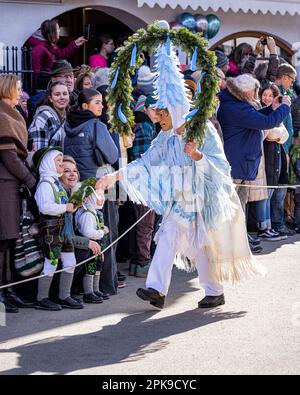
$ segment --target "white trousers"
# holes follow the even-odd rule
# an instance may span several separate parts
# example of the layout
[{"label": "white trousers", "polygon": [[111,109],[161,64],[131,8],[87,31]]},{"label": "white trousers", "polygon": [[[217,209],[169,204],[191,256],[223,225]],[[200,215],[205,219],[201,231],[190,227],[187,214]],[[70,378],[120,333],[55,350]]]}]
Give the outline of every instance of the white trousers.
[{"label": "white trousers", "polygon": [[[172,270],[176,254],[176,252],[170,243],[170,235],[174,238],[176,233],[172,227],[175,224],[171,222],[169,223],[165,223],[165,231],[160,234],[156,250],[150,266],[146,282],[146,287],[154,289],[165,295],[167,295],[171,279]],[[200,285],[205,291],[205,296],[220,296],[224,291],[222,284],[213,281],[209,274],[208,267],[208,259],[206,254],[202,249],[197,252],[196,264]],[[177,242],[173,240],[174,245],[176,246]]]}]

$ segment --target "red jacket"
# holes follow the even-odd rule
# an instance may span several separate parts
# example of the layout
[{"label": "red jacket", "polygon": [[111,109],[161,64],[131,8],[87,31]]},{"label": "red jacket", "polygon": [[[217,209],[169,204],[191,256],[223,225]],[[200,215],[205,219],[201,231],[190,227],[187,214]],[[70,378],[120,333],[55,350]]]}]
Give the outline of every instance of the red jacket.
[{"label": "red jacket", "polygon": [[63,59],[67,59],[71,57],[79,48],[73,40],[66,48],[61,49],[56,45],[51,45],[48,41],[39,39],[33,36],[28,39],[27,44],[30,47],[32,47],[32,63],[33,71],[36,72],[44,71],[45,72],[52,72],[52,65],[55,60]]}]

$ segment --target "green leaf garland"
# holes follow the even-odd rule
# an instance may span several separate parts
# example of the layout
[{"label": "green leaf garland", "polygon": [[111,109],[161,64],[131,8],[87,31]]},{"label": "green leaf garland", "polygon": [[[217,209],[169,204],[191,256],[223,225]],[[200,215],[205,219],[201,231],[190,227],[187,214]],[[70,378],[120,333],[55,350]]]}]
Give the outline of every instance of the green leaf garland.
[{"label": "green leaf garland", "polygon": [[[84,189],[88,186],[95,188],[97,181],[97,179],[92,177],[90,177],[82,182],[79,189],[77,191],[73,193],[69,199],[69,203],[73,203],[75,209],[76,209],[82,206],[82,199],[84,191]],[[88,188],[86,192],[85,197],[87,197],[94,192],[93,191],[91,188]]]},{"label": "green leaf garland", "polygon": [[[132,52],[136,45],[138,55],[140,52],[154,52],[160,44],[165,43],[169,34],[171,40],[174,45],[182,48],[191,58],[197,46],[197,57],[196,64],[202,71],[206,73],[201,83],[201,93],[196,93],[192,108],[200,109],[194,116],[189,119],[186,125],[186,139],[196,141],[202,145],[205,136],[206,124],[208,120],[214,113],[216,104],[216,95],[219,89],[219,79],[216,67],[216,57],[215,53],[209,50],[207,40],[198,33],[192,33],[188,29],[184,28],[168,30],[167,28],[160,26],[158,22],[154,22],[145,29],[140,29],[130,37],[124,44],[124,46],[118,49],[117,56],[112,66],[112,70],[110,80],[111,84],[119,67],[118,81],[114,88],[109,88],[108,93],[109,115],[111,130],[115,130],[122,135],[130,135],[135,125],[133,112],[130,106],[132,101],[132,86],[130,77],[143,63],[141,56],[137,55],[135,66],[130,67]],[[125,124],[119,119],[118,109],[122,103],[122,110],[128,122]]]}]

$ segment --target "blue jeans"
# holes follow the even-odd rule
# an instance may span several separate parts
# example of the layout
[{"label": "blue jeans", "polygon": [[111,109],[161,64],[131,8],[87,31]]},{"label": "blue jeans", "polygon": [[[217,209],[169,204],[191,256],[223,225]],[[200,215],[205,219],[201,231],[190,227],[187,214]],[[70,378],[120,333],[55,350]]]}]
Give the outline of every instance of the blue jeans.
[{"label": "blue jeans", "polygon": [[284,218],[284,203],[287,192],[287,188],[283,188],[281,189],[276,189],[273,194],[271,201],[271,219],[274,229],[278,229],[284,226],[285,225]]},{"label": "blue jeans", "polygon": [[258,229],[262,230],[266,229],[270,229],[272,228],[271,221],[271,199],[274,192],[274,189],[268,189],[268,199],[259,201],[257,201],[255,205],[256,209],[256,213],[257,225]]}]

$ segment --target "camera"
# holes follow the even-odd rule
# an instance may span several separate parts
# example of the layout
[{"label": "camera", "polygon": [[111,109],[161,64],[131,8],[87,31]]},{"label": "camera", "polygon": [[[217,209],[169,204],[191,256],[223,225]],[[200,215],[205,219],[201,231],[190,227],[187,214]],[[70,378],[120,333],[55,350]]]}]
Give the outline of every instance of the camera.
[{"label": "camera", "polygon": [[282,104],[283,96],[279,96],[278,99],[278,103]]},{"label": "camera", "polygon": [[260,40],[262,45],[265,46],[267,45],[267,38],[265,37]]}]

